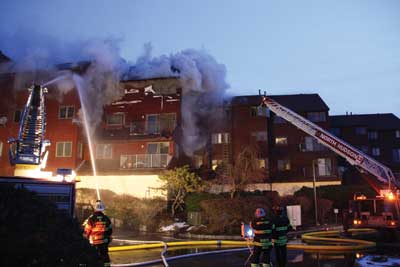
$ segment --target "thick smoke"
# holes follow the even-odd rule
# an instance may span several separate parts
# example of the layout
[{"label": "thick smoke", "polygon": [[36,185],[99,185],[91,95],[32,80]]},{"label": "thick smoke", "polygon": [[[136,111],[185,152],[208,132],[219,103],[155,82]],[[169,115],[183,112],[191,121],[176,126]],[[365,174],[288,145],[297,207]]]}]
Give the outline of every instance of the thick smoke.
[{"label": "thick smoke", "polygon": [[[121,96],[123,92],[119,86],[120,77],[126,68],[125,62],[119,54],[119,40],[110,38],[105,40],[98,39],[72,42],[65,42],[52,37],[28,30],[22,30],[14,34],[1,34],[0,45],[0,50],[12,59],[12,64],[7,71],[16,73],[14,84],[16,90],[23,89],[30,85],[34,82],[44,84],[51,90],[50,95],[55,97],[61,99],[64,94],[77,87],[76,81],[72,80],[73,75],[83,75],[80,79],[81,92],[84,96],[85,104],[89,115],[88,119],[92,127],[96,126],[101,120],[104,106],[110,103]],[[57,89],[55,92],[51,89]]]},{"label": "thick smoke", "polygon": [[229,87],[226,81],[226,67],[222,64],[218,63],[210,54],[203,50],[188,49],[168,56],[151,57],[151,44],[145,44],[145,54],[138,58],[137,62],[128,74],[129,78],[142,78],[165,77],[177,76],[180,77],[183,91],[183,100],[181,108],[182,119],[183,141],[182,147],[187,155],[192,155],[195,151],[204,147],[207,141],[210,131],[224,115],[219,111],[226,91]]},{"label": "thick smoke", "polygon": [[[0,49],[7,55],[13,59],[13,70],[18,74],[14,85],[18,88],[25,88],[34,81],[43,83],[50,80],[49,85],[56,85],[58,97],[79,86],[83,95],[90,125],[94,128],[102,119],[103,107],[122,96],[122,91],[119,85],[121,77],[132,79],[139,78],[151,78],[176,76],[180,79],[182,86],[182,135],[183,139],[182,147],[187,155],[192,155],[195,151],[204,147],[209,137],[209,132],[218,122],[222,115],[219,109],[228,85],[226,81],[226,69],[224,65],[219,63],[206,51],[189,49],[174,54],[152,57],[151,52],[152,48],[150,44],[146,44],[144,54],[137,59],[133,66],[128,69],[126,62],[119,55],[119,40],[114,39],[73,42],[65,43],[48,36],[29,31],[21,31],[17,34],[11,35],[1,34]],[[82,67],[79,79],[74,79],[71,70]],[[68,63],[75,63],[61,70],[59,64]]]}]

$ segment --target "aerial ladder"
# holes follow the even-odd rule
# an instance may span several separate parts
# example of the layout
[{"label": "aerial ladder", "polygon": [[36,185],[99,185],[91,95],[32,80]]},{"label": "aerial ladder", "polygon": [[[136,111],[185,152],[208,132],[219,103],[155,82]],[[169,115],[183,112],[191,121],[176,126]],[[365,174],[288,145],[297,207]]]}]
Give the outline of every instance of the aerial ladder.
[{"label": "aerial ladder", "polygon": [[[351,165],[355,166],[360,170],[369,173],[375,177],[382,186],[379,197],[381,199],[385,198],[394,201],[397,217],[396,227],[400,225],[399,196],[400,181],[394,176],[392,171],[387,167],[339,138],[293,111],[277,102],[264,94],[261,100],[261,105],[268,108],[268,109],[297,127],[298,128],[314,138],[321,144],[333,151],[347,160]],[[361,217],[354,220],[355,224],[362,224]],[[366,200],[366,196],[360,195],[360,200]],[[374,207],[376,210],[376,203],[374,198]],[[393,227],[393,220],[389,220]],[[385,217],[384,219],[385,223],[387,221]]]},{"label": "aerial ladder", "polygon": [[48,151],[46,151],[46,146],[50,145],[49,141],[44,139],[44,135],[46,127],[45,94],[47,93],[47,89],[39,85],[34,85],[28,89],[29,95],[22,113],[17,139],[9,138],[8,142],[10,145],[9,156],[10,164],[15,166],[14,176],[28,176],[33,177],[39,175],[41,169],[45,167],[47,159]]}]

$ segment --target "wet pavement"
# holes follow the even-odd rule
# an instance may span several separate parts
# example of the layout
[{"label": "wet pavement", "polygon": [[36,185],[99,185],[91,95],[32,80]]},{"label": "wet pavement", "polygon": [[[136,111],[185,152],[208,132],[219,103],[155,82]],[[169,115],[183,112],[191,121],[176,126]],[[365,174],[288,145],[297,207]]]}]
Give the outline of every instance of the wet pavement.
[{"label": "wet pavement", "polygon": [[[287,267],[303,267],[307,266],[330,267],[353,267],[357,256],[357,253],[337,253],[333,254],[311,253],[298,250],[288,250],[288,262]],[[215,255],[198,256],[184,259],[168,261],[171,266],[182,267],[186,266],[196,267],[229,266],[236,267],[240,266],[243,267],[249,255],[249,251],[244,251],[242,252],[226,253]],[[111,259],[113,263],[128,263],[149,261],[151,260],[160,259],[161,249],[153,249],[155,250],[137,251],[132,251],[116,252],[110,253]],[[167,258],[172,256],[198,252],[212,250],[216,250],[216,248],[209,248],[176,249],[168,252]],[[272,252],[272,262],[275,263],[275,256]],[[163,267],[162,263],[151,266]]]}]

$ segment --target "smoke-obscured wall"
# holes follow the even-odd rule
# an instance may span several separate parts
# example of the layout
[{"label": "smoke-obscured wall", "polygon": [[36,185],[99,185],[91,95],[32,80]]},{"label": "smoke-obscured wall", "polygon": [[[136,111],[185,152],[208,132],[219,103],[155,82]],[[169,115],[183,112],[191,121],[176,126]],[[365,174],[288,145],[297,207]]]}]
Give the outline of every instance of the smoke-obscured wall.
[{"label": "smoke-obscured wall", "polygon": [[[123,91],[118,83],[123,80],[143,79],[174,76],[179,78],[182,85],[182,126],[183,142],[182,147],[187,155],[191,155],[206,144],[210,129],[215,125],[222,114],[216,111],[217,106],[221,105],[225,93],[229,86],[226,81],[226,67],[217,61],[205,50],[188,49],[177,53],[155,57],[151,55],[151,44],[145,44],[144,53],[132,63],[128,64],[120,55],[119,44],[120,40],[110,38],[106,40],[93,40],[70,42],[63,41],[38,33],[26,31],[15,34],[8,34],[0,33],[0,49],[14,61],[11,68],[17,74],[15,80],[16,89],[25,88],[33,82],[43,83],[54,80],[48,85],[58,89],[55,97],[61,98],[63,94],[76,87],[77,80],[83,88],[84,98],[88,111],[90,124],[94,127],[102,120],[103,107],[122,96]],[[60,66],[70,63],[89,62],[88,67],[83,70],[78,68],[79,79],[72,79],[73,64],[65,69]]]},{"label": "smoke-obscured wall", "polygon": [[144,53],[130,69],[127,75],[129,79],[142,78],[167,77],[176,76],[180,78],[182,86],[182,126],[183,142],[182,147],[187,155],[193,155],[194,152],[204,147],[207,141],[209,135],[209,131],[224,116],[216,110],[220,107],[225,96],[226,91],[229,87],[226,81],[226,69],[225,65],[218,63],[210,54],[203,50],[188,49],[174,54],[155,57],[151,57],[151,44],[146,44]]}]

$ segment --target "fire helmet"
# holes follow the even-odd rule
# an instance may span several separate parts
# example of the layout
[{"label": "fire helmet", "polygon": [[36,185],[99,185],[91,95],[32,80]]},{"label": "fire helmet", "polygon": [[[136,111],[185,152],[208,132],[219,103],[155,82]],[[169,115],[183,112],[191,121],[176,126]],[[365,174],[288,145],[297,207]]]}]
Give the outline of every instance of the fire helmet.
[{"label": "fire helmet", "polygon": [[101,200],[97,200],[95,206],[95,211],[103,211],[105,210],[105,206],[103,204]]},{"label": "fire helmet", "polygon": [[257,208],[255,212],[256,219],[257,218],[258,218],[266,216],[266,213],[264,209],[262,208]]}]

